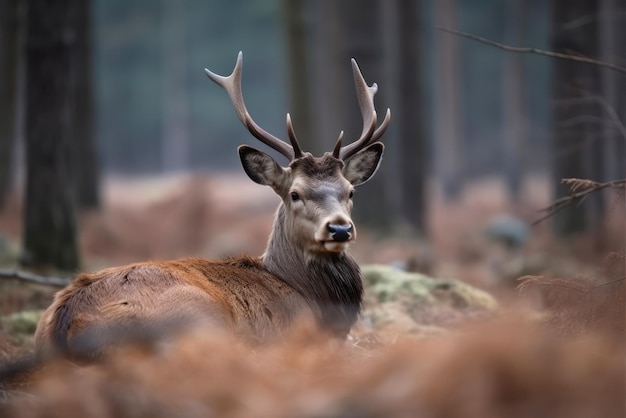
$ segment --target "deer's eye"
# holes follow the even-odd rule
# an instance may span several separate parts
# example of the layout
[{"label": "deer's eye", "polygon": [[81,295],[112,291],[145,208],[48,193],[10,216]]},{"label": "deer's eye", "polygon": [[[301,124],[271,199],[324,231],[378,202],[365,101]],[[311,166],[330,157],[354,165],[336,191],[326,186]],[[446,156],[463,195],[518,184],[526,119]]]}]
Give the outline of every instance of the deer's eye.
[{"label": "deer's eye", "polygon": [[291,195],[291,199],[294,203],[295,202],[301,199],[298,193],[296,192],[291,192],[290,197]]},{"label": "deer's eye", "polygon": [[352,191],[354,190],[350,191],[349,195],[349,199],[352,199],[354,195],[354,191]]}]

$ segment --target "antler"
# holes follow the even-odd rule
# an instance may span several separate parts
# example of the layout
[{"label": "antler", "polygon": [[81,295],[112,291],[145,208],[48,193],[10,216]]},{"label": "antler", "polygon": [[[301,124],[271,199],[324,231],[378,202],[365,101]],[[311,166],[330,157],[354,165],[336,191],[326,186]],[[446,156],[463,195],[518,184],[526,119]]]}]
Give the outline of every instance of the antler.
[{"label": "antler", "polygon": [[241,121],[251,134],[262,142],[279,152],[291,161],[302,156],[302,152],[295,135],[289,114],[287,114],[287,128],[291,146],[283,141],[264,130],[254,122],[247,110],[244,102],[241,85],[242,63],[242,53],[240,50],[235,67],[230,76],[221,76],[212,72],[205,68],[205,72],[210,79],[226,90],[238,116]]},{"label": "antler", "polygon": [[370,88],[364,79],[356,61],[353,59],[351,60],[357,95],[358,100],[363,119],[363,129],[359,139],[348,145],[341,147],[341,143],[343,132],[339,135],[333,154],[337,158],[345,160],[353,155],[363,148],[379,139],[384,133],[388,126],[390,121],[391,113],[390,109],[387,110],[384,120],[378,128],[376,128],[377,120],[377,116],[374,105],[374,96],[379,88],[375,82]]}]

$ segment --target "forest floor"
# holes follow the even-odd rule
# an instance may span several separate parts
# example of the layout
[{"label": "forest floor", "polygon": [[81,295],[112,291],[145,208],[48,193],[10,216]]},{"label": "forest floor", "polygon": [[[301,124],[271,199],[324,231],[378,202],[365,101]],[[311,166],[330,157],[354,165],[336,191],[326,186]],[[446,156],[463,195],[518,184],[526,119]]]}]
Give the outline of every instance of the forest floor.
[{"label": "forest floor", "polygon": [[[539,210],[551,204],[548,183],[539,178],[527,181],[519,204],[511,204],[498,179],[488,179],[469,184],[456,202],[447,203],[436,188],[432,188],[428,204],[428,239],[399,225],[392,233],[376,233],[360,226],[358,240],[350,250],[361,265],[384,264],[426,274],[439,280],[456,279],[490,293],[500,306],[512,312],[533,312],[545,320],[545,312],[553,312],[547,322],[557,326],[560,335],[566,330],[579,329],[579,335],[588,336],[586,329],[609,327],[612,338],[617,335],[623,349],[624,317],[624,270],[625,222],[623,200],[608,198],[610,210],[600,230],[563,241],[553,239],[549,220],[530,228],[531,223],[542,215]],[[261,187],[238,175],[196,174],[130,180],[110,178],[103,187],[104,204],[101,211],[82,214],[80,221],[80,245],[85,271],[136,261],[193,256],[212,258],[243,253],[259,255],[263,252],[271,227],[278,199],[269,188]],[[466,334],[455,336],[454,344],[464,344],[487,368],[498,348],[510,349],[509,342],[531,350],[525,338],[541,340],[535,328],[520,324],[520,334],[506,343],[500,338],[511,331],[512,324],[488,325],[479,332],[481,336],[475,341]],[[57,289],[44,286],[26,285],[14,280],[1,280],[0,285],[0,316],[45,308]],[[16,267],[21,231],[22,200],[15,195],[0,214],[0,267]],[[519,246],[508,246],[489,233],[494,227],[517,231],[518,221],[528,228],[528,237]],[[531,379],[533,385],[542,379],[540,370],[534,377],[517,376],[516,361],[527,365],[529,353],[512,350],[511,359],[498,359],[515,379]],[[442,346],[411,346],[412,354],[405,344],[382,363],[397,356],[406,360],[441,350]],[[451,367],[464,353],[460,347],[441,363],[441,368]],[[354,345],[366,345],[367,333],[357,334]],[[376,366],[372,365],[365,373],[377,382]],[[518,288],[521,276],[535,276],[526,280],[521,293]],[[607,362],[614,361],[612,343],[602,347],[611,352]],[[27,350],[33,342],[27,338],[18,344]],[[468,379],[477,378],[478,371],[466,369]],[[213,341],[200,341],[219,352]],[[589,348],[581,348],[582,357],[589,356]],[[368,196],[355,197],[355,206]],[[296,380],[304,373],[298,364]],[[286,416],[300,416],[291,408]],[[311,356],[307,367],[318,364]],[[357,385],[347,377],[346,386]],[[613,367],[614,363],[602,363],[602,367]],[[601,399],[595,397],[589,401],[593,405]],[[484,351],[492,357],[480,359]],[[605,310],[598,308],[599,304],[611,307]],[[359,353],[369,359],[371,352]],[[277,360],[274,352],[269,363]],[[554,350],[563,350],[559,342]],[[620,380],[611,378],[611,386]],[[391,370],[398,365],[386,364]]]}]

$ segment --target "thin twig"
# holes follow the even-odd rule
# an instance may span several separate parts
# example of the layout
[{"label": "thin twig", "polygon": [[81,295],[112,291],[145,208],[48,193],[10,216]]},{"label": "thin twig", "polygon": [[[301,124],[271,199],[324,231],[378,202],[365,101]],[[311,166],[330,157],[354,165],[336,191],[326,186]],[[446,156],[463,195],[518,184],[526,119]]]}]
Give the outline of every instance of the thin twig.
[{"label": "thin twig", "polygon": [[[546,215],[535,221],[531,224],[534,226],[557,213],[557,212],[570,205],[581,203],[593,193],[606,188],[626,189],[626,179],[619,180],[600,183],[586,180],[585,185],[581,191],[574,192],[574,190],[567,196],[558,199],[549,206],[539,211],[546,212]],[[563,179],[562,183],[568,184],[572,185],[572,189],[575,189],[580,184],[581,180],[579,179],[573,179]]]},{"label": "thin twig", "polygon": [[521,47],[515,47],[496,42],[479,36],[464,32],[459,31],[452,29],[439,26],[436,28],[442,31],[460,36],[490,45],[510,52],[521,53],[531,53],[561,59],[586,63],[601,66],[621,73],[626,75],[626,68],[610,63],[586,57],[538,49],[537,48]]},{"label": "thin twig", "polygon": [[607,282],[598,284],[592,287],[592,289],[595,289],[601,287],[607,286],[618,283],[625,280],[626,278],[626,277],[622,277],[618,279],[617,279]]},{"label": "thin twig", "polygon": [[40,284],[52,286],[57,287],[64,287],[71,283],[72,280],[68,278],[54,277],[41,276],[36,274],[24,271],[13,269],[0,269],[0,278],[11,279],[16,279],[30,282]]},{"label": "thin twig", "polygon": [[610,105],[603,97],[587,93],[588,95],[585,97],[572,98],[563,100],[556,104],[561,105],[578,104],[591,102],[597,102],[609,116],[622,137],[626,141],[626,127],[617,114],[613,106]]}]

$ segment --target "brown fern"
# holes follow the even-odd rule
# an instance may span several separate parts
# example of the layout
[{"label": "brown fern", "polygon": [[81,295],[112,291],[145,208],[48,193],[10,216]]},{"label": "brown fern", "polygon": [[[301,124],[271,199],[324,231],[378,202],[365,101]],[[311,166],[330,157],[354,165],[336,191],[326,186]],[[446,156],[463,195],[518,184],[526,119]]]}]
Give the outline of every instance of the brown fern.
[{"label": "brown fern", "polygon": [[625,325],[625,307],[626,303],[624,281],[624,263],[626,256],[622,253],[613,253],[606,259],[606,275],[609,279],[597,284],[587,278],[561,278],[538,276],[524,276],[519,279],[518,289],[523,295],[535,290],[539,293],[544,307],[550,314],[549,323],[565,334],[575,334],[585,330],[594,330],[605,331],[617,336],[624,337]]}]

